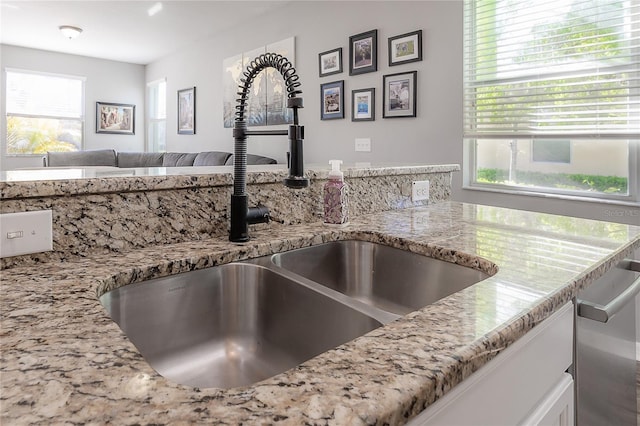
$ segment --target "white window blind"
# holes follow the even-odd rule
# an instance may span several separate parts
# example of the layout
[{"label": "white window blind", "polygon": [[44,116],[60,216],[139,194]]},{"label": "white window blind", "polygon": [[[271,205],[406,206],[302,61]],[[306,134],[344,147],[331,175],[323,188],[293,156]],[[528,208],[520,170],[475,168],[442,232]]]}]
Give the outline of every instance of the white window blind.
[{"label": "white window blind", "polygon": [[84,82],[83,78],[50,75],[8,70],[6,76],[6,108],[7,114],[25,116],[61,118],[83,118],[83,86]]},{"label": "white window blind", "polygon": [[148,118],[147,125],[147,149],[151,152],[164,152],[166,149],[166,89],[166,80],[165,78],[147,83],[147,113]]},{"label": "white window blind", "polygon": [[640,138],[640,0],[613,1],[597,0],[479,0],[464,2],[464,138],[574,138],[635,139]]},{"label": "white window blind", "polygon": [[149,117],[153,119],[166,119],[166,79],[161,79],[147,84],[149,105]]}]

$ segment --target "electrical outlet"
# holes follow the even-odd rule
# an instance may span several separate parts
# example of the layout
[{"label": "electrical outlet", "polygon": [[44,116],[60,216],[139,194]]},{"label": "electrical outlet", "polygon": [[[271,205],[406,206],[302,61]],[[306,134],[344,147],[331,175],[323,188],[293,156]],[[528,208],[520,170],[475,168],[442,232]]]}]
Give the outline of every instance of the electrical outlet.
[{"label": "electrical outlet", "polygon": [[371,150],[371,139],[369,138],[356,138],[355,141],[355,151],[360,152],[370,152]]},{"label": "electrical outlet", "polygon": [[428,179],[423,181],[412,181],[412,200],[413,202],[425,200],[429,200],[429,183]]},{"label": "electrical outlet", "polygon": [[36,211],[0,214],[0,257],[7,257],[53,250],[52,237],[52,210],[44,210],[40,211]]}]

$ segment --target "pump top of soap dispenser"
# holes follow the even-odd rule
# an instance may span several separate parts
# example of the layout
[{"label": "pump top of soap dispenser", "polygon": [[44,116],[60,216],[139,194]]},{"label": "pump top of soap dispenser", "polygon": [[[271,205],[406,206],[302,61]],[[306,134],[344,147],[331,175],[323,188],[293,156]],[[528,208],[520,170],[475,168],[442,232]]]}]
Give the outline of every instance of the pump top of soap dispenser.
[{"label": "pump top of soap dispenser", "polygon": [[337,180],[341,180],[341,182],[344,178],[344,174],[340,169],[341,164],[343,163],[342,160],[330,160],[329,163],[330,164],[332,169],[331,170],[328,175],[329,179]]}]

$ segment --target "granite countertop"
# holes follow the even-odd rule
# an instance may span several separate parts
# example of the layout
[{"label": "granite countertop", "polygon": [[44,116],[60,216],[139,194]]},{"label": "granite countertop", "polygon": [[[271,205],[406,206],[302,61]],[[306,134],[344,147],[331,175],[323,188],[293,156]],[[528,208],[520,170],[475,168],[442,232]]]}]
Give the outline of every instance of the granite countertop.
[{"label": "granite countertop", "polygon": [[[141,191],[231,185],[233,181],[233,166],[196,166],[191,167],[124,168],[108,167],[64,168],[47,168],[0,171],[0,200],[36,197],[117,192]],[[460,167],[456,164],[441,165],[403,164],[388,163],[384,164],[356,163],[343,166],[344,177],[349,178],[460,171]],[[271,165],[247,165],[247,184],[280,182],[290,174],[288,168],[281,163]],[[305,175],[311,179],[327,179],[330,168],[328,165],[306,164]]]},{"label": "granite countertop", "polygon": [[[451,202],[362,216],[342,228],[318,224],[287,226],[275,225],[254,233],[252,242],[241,246],[221,240],[208,240],[137,250],[133,252],[29,267],[16,267],[2,271],[1,302],[1,416],[1,424],[69,423],[114,424],[214,423],[231,424],[279,423],[288,424],[401,424],[429,405],[567,302],[578,291],[640,245],[640,227]],[[154,373],[96,299],[108,289],[147,279],[292,249],[337,239],[359,239],[383,243],[494,273],[490,278],[310,360],[297,367],[251,386],[229,390],[197,389],[175,384]]]}]

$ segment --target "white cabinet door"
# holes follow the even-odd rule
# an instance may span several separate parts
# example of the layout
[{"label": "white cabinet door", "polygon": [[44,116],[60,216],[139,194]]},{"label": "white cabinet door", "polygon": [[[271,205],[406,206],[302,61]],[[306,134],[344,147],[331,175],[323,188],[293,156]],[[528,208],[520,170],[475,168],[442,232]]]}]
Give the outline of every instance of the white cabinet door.
[{"label": "white cabinet door", "polygon": [[574,426],[574,382],[572,377],[568,373],[564,373],[562,378],[543,400],[539,402],[533,412],[520,423],[521,426]]},{"label": "white cabinet door", "polygon": [[535,410],[538,402],[543,400],[559,381],[572,362],[573,340],[573,305],[569,303],[529,332],[499,355],[453,389],[446,395],[410,421],[408,425],[435,425],[440,426],[515,425]]}]

